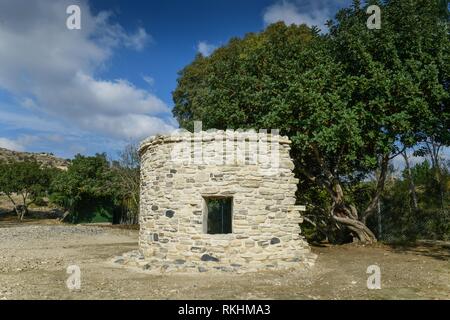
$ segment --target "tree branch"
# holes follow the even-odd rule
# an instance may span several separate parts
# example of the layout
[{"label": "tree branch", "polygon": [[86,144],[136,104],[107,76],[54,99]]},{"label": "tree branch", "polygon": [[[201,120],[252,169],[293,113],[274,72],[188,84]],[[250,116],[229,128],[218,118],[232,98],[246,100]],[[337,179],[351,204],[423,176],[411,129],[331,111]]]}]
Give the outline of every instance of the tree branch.
[{"label": "tree branch", "polygon": [[361,219],[364,223],[368,216],[369,216],[374,213],[377,207],[377,204],[382,192],[384,189],[385,182],[387,174],[389,161],[390,159],[389,154],[385,154],[382,158],[380,165],[381,169],[379,177],[377,179],[377,184],[374,196],[372,197],[371,201],[366,209],[361,216]]}]

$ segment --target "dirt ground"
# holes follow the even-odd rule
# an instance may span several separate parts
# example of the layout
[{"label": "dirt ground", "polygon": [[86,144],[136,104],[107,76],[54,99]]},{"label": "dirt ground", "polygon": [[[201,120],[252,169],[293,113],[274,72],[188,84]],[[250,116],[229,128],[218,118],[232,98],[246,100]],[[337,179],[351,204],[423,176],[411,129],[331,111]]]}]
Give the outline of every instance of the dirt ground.
[{"label": "dirt ground", "polygon": [[[450,243],[423,242],[413,247],[396,247],[381,245],[367,247],[351,245],[313,247],[313,251],[318,255],[316,266],[310,271],[266,272],[242,274],[220,273],[150,275],[110,264],[108,260],[114,256],[137,248],[137,231],[104,227],[61,225],[51,220],[29,221],[19,224],[11,220],[0,222],[0,299],[193,299],[450,299]],[[74,263],[81,268],[81,290],[71,290],[67,289],[66,282],[69,276],[65,269]],[[381,290],[367,290],[367,266],[377,264],[381,270]]]}]

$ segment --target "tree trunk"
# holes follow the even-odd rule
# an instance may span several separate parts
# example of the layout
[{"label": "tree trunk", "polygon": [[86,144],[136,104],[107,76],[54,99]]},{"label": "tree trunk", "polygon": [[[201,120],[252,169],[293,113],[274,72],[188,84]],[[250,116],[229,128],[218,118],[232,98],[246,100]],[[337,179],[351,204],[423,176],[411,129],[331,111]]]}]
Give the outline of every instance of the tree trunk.
[{"label": "tree trunk", "polygon": [[390,158],[389,159],[389,154],[385,154],[380,160],[380,170],[376,180],[377,184],[376,187],[375,192],[368,206],[361,216],[360,220],[365,224],[368,217],[376,212],[381,195],[384,189],[386,179],[388,172],[388,166]]},{"label": "tree trunk", "polygon": [[64,222],[68,216],[69,216],[71,212],[70,210],[66,210],[63,214],[63,215],[60,219],[59,217],[59,221]]},{"label": "tree trunk", "polygon": [[379,198],[377,205],[377,209],[378,225],[378,239],[381,239],[382,237],[382,225],[381,208],[381,202]]},{"label": "tree trunk", "polygon": [[20,209],[16,206],[14,206],[14,210],[17,216],[17,219],[20,221],[18,222],[22,221],[21,217],[21,213]]},{"label": "tree trunk", "polygon": [[331,213],[334,220],[341,225],[347,228],[352,234],[355,242],[368,243],[373,243],[377,241],[376,237],[373,233],[365,224],[365,223],[359,220],[357,209],[353,205],[349,205],[344,202],[344,197],[343,190],[339,182],[335,181],[333,189],[334,193],[333,198],[333,203]]},{"label": "tree trunk", "polygon": [[28,214],[28,205],[32,203],[27,203],[28,193],[29,192],[26,192],[21,194],[22,196],[23,204],[21,206],[21,210],[20,221],[23,221],[24,216]]},{"label": "tree trunk", "polygon": [[23,221],[24,217],[28,212],[28,210],[25,206],[21,208],[20,221]]},{"label": "tree trunk", "polygon": [[345,227],[350,231],[353,236],[355,242],[368,243],[373,243],[377,241],[376,237],[370,229],[362,222],[358,219],[358,215],[357,210],[354,206],[345,204],[342,197],[337,197],[333,202],[331,213],[334,220],[339,224]]},{"label": "tree trunk", "polygon": [[16,213],[18,221],[22,221],[21,216],[21,212],[19,208],[19,204],[18,206],[10,194],[7,194],[7,196],[13,205],[14,212]]},{"label": "tree trunk", "polygon": [[372,231],[366,225],[366,218],[376,211],[377,205],[383,190],[388,170],[388,164],[390,159],[388,154],[383,155],[380,161],[380,174],[377,180],[377,185],[376,190],[366,210],[359,216],[356,208],[353,205],[345,203],[343,190],[335,170],[330,170],[320,154],[319,150],[316,145],[311,145],[313,154],[324,173],[322,177],[313,175],[305,169],[301,170],[312,182],[317,183],[324,187],[332,198],[332,207],[330,213],[332,219],[340,225],[348,229],[353,236],[354,240],[363,243],[373,243],[377,241],[376,237]]},{"label": "tree trunk", "polygon": [[354,242],[367,243],[376,243],[377,239],[371,230],[364,224],[358,220],[342,217],[334,216],[334,219],[339,223],[343,225],[350,230],[354,237]]},{"label": "tree trunk", "polygon": [[406,151],[401,152],[401,154],[403,157],[405,161],[405,168],[408,176],[410,193],[413,201],[413,206],[414,210],[417,210],[418,208],[418,203],[416,189],[415,184],[413,179],[411,170],[408,158]]},{"label": "tree trunk", "polygon": [[442,184],[442,177],[440,165],[440,153],[442,146],[441,144],[435,142],[434,138],[431,138],[430,141],[426,141],[425,144],[429,152],[432,163],[432,167],[435,174],[435,178],[437,182],[439,190],[440,204],[442,210],[446,209],[445,208],[444,203],[444,188]]},{"label": "tree trunk", "polygon": [[380,160],[380,172],[377,178],[377,184],[375,192],[368,206],[361,216],[359,216],[356,208],[353,205],[345,204],[343,190],[337,179],[333,179],[332,187],[330,191],[333,199],[333,203],[331,213],[335,221],[349,229],[356,241],[363,243],[373,243],[377,241],[376,237],[372,231],[366,226],[366,219],[377,210],[382,191],[383,191],[388,170],[389,158],[389,154],[385,154]]}]

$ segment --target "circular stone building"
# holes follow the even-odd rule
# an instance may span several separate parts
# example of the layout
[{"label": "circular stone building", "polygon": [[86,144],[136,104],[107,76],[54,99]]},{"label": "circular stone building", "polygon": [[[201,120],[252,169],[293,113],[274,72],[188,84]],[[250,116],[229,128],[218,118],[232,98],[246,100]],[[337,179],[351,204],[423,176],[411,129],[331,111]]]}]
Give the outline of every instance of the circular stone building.
[{"label": "circular stone building", "polygon": [[207,271],[216,270],[241,272],[258,270],[312,266],[315,256],[300,233],[301,214],[302,206],[296,206],[295,194],[298,181],[292,171],[294,166],[289,154],[290,142],[286,137],[254,131],[228,131],[184,132],[169,136],[157,136],[144,140],[140,145],[141,167],[140,222],[139,249],[138,264],[146,269],[158,271]]}]

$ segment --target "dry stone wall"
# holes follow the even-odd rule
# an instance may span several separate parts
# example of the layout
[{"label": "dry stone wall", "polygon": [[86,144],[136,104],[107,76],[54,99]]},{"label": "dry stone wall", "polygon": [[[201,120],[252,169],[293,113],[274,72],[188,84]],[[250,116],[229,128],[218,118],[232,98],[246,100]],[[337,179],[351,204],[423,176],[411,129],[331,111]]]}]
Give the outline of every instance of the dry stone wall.
[{"label": "dry stone wall", "polygon": [[[206,271],[217,270],[238,272],[312,266],[315,258],[304,238],[300,235],[301,207],[296,205],[295,193],[298,181],[292,171],[294,166],[289,154],[290,142],[287,138],[277,135],[258,134],[254,132],[215,131],[194,133],[185,132],[170,136],[158,136],[145,140],[141,145],[141,193],[139,251],[130,255],[145,269],[158,271]],[[220,234],[210,234],[206,233],[207,213],[206,201],[211,198],[232,198],[232,233]]]}]

